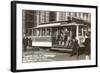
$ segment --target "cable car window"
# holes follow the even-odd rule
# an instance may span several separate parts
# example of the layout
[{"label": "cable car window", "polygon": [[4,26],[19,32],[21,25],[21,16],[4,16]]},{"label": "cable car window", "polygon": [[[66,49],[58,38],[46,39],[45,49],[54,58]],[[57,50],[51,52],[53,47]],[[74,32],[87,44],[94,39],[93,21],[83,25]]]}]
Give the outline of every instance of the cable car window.
[{"label": "cable car window", "polygon": [[42,29],[42,36],[46,35],[45,34],[45,29]]},{"label": "cable car window", "polygon": [[49,29],[48,27],[46,32],[48,33],[46,33],[48,37],[49,35],[50,37],[50,27]]},{"label": "cable car window", "polygon": [[79,36],[82,36],[82,31],[83,29],[80,25],[79,30]]}]

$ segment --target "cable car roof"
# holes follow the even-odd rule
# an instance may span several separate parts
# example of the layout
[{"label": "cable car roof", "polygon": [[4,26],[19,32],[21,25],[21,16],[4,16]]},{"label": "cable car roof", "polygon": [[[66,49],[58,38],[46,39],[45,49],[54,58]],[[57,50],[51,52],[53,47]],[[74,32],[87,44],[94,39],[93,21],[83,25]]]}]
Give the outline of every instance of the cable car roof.
[{"label": "cable car roof", "polygon": [[44,25],[39,25],[36,27],[33,28],[43,28],[54,27],[58,27],[71,26],[87,26],[83,24],[71,23],[63,23],[65,24],[59,23],[51,23],[53,24],[49,23],[51,24],[44,24],[46,25],[42,24]]}]

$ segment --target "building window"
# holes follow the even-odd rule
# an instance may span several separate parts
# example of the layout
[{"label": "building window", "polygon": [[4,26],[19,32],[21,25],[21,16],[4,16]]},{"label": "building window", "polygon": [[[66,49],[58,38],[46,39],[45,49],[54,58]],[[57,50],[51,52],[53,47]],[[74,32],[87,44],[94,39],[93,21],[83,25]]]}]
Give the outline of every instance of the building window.
[{"label": "building window", "polygon": [[37,19],[36,15],[36,11],[31,10],[33,11],[29,10],[25,10],[25,26],[26,30],[25,31],[26,35],[31,35],[31,31],[26,28],[31,28],[36,26],[37,25],[37,21],[36,17]]},{"label": "building window", "polygon": [[86,17],[88,20],[88,13],[86,13]]},{"label": "building window", "polygon": [[65,21],[66,19],[66,12],[59,12],[60,15],[59,16],[60,21]]},{"label": "building window", "polygon": [[45,16],[46,19],[46,23],[50,22],[49,21],[49,11],[46,11],[46,16],[45,14],[46,18]]},{"label": "building window", "polygon": [[83,19],[85,17],[85,13],[83,13]]},{"label": "building window", "polygon": [[49,36],[50,36],[50,28],[47,28],[46,35]]},{"label": "building window", "polygon": [[50,22],[55,21],[56,21],[56,12],[51,11],[49,14],[49,20]]},{"label": "building window", "polygon": [[79,11],[79,19],[81,17],[81,13]]},{"label": "building window", "polygon": [[45,21],[45,15],[44,11],[40,11],[40,23],[44,23]]},{"label": "building window", "polygon": [[75,18],[77,15],[76,11],[74,14]]},{"label": "building window", "polygon": [[82,36],[82,27],[79,27],[79,36]]}]

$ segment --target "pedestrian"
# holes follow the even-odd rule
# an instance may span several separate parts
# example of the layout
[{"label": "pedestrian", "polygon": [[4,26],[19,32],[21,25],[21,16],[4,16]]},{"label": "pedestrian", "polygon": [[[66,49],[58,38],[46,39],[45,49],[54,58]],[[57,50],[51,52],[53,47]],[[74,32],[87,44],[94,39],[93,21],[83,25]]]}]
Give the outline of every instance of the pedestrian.
[{"label": "pedestrian", "polygon": [[72,46],[72,51],[70,57],[71,57],[76,54],[78,54],[79,44],[78,43],[78,39],[77,41],[73,35],[72,40],[72,44],[71,48]]},{"label": "pedestrian", "polygon": [[29,47],[32,47],[32,40],[33,39],[29,38]]},{"label": "pedestrian", "polygon": [[84,46],[85,52],[85,54],[88,55],[90,54],[90,33],[88,32],[86,33],[87,37],[85,40],[84,44],[85,48]]},{"label": "pedestrian", "polygon": [[24,51],[27,51],[28,39],[29,38],[25,37],[23,39],[23,47]]}]

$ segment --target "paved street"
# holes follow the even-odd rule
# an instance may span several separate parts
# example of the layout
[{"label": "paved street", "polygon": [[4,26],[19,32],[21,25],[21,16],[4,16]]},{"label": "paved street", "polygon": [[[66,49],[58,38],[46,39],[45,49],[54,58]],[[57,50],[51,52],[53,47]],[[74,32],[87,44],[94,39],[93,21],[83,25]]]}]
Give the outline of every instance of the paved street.
[{"label": "paved street", "polygon": [[76,55],[75,55],[71,57],[70,58],[70,54],[69,53],[65,53],[52,51],[45,50],[41,50],[39,51],[33,51],[23,52],[23,63],[37,62],[43,62],[56,61],[67,61],[71,60],[69,61],[76,60],[85,60],[86,59],[86,55],[82,54],[78,56]]}]

